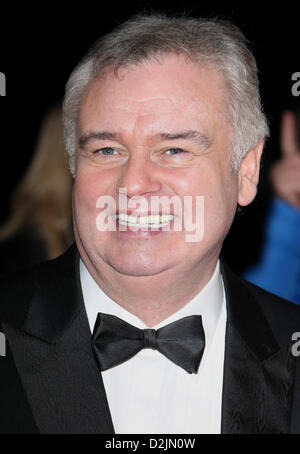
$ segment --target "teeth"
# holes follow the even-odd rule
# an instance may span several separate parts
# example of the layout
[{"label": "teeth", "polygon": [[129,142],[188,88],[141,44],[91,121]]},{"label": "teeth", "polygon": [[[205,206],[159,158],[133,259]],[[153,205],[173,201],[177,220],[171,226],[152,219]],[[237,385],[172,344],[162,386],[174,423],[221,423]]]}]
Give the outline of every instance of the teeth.
[{"label": "teeth", "polygon": [[173,215],[165,214],[161,215],[139,216],[141,217],[130,216],[124,213],[120,213],[117,217],[118,217],[119,224],[124,225],[133,225],[131,226],[143,225],[143,227],[149,227],[147,226],[158,227],[158,228],[168,224],[173,220],[174,216]]}]

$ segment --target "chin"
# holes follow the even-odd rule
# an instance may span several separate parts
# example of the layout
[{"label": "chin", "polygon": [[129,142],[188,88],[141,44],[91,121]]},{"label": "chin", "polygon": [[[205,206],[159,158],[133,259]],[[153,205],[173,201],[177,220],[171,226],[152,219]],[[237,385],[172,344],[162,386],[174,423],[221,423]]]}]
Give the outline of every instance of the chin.
[{"label": "chin", "polygon": [[170,264],[154,262],[152,258],[148,259],[145,257],[137,257],[136,256],[134,260],[130,260],[130,257],[123,257],[109,258],[108,263],[110,266],[120,273],[124,275],[133,276],[151,276],[156,275],[164,271],[170,267]]}]

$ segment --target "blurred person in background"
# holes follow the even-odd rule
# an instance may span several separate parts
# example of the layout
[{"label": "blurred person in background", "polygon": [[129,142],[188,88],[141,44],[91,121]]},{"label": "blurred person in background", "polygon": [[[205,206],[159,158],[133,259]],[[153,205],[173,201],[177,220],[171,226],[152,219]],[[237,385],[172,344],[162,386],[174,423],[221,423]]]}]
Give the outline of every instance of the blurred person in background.
[{"label": "blurred person in background", "polygon": [[264,231],[264,240],[260,258],[257,263],[250,267],[243,275],[246,279],[271,292],[300,305],[300,160],[299,129],[296,124],[299,119],[300,106],[294,115],[293,111],[287,110],[282,114],[280,144],[281,158],[272,165],[269,175],[274,197],[271,201]]},{"label": "blurred person in background", "polygon": [[11,214],[9,220],[0,228],[0,274],[19,270],[47,259],[55,258],[66,250],[73,240],[71,217],[71,201],[72,179],[68,168],[66,155],[64,149],[61,104],[57,103],[48,112],[42,124],[32,162],[13,193],[11,201]]}]

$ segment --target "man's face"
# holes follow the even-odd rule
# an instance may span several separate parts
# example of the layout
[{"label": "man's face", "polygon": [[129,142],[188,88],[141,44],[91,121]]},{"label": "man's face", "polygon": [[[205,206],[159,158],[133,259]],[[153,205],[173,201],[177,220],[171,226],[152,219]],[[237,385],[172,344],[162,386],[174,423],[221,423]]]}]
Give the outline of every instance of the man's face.
[{"label": "man's face", "polygon": [[[238,177],[231,174],[231,151],[232,129],[228,118],[226,102],[227,87],[221,74],[214,69],[193,63],[180,56],[167,56],[159,62],[149,61],[143,64],[121,69],[117,78],[111,71],[96,80],[89,86],[82,99],[79,122],[79,135],[81,139],[77,154],[77,172],[74,188],[74,225],[76,241],[82,257],[97,270],[109,270],[132,276],[151,276],[167,271],[188,273],[198,265],[206,265],[217,259],[223,241],[230,227],[236,208],[238,197]],[[153,231],[145,229],[119,231],[118,222],[116,231],[99,231],[95,223],[101,210],[96,202],[100,196],[111,196],[119,210],[119,188],[124,188],[128,194],[123,194],[123,201],[146,199],[149,203],[149,209],[146,213],[144,206],[136,205],[135,217],[161,213],[161,209],[151,213],[151,197],[175,197],[182,201],[183,217],[190,211],[192,222],[204,223],[204,236],[198,241],[186,241],[186,230],[174,231],[174,219],[169,226],[169,231],[160,228]],[[196,213],[196,196],[204,196],[204,213]],[[184,196],[190,196],[193,202],[191,210],[184,206]],[[131,214],[131,210],[122,210],[122,214]],[[171,205],[171,213],[175,213]]]}]

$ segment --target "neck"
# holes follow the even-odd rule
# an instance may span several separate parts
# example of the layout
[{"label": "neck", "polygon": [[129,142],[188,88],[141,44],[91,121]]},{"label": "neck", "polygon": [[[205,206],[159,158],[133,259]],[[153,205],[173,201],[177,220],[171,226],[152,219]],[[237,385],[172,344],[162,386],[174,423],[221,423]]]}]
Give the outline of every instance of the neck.
[{"label": "neck", "polygon": [[85,265],[96,282],[107,295],[125,309],[135,315],[149,327],[156,325],[179,310],[195,297],[205,286],[213,275],[218,259],[218,254],[215,255],[209,259],[203,260],[198,263],[192,269],[186,269],[182,266],[177,269],[167,270],[155,275],[147,276],[130,276],[122,274],[113,269],[109,269],[105,266],[95,268],[87,257],[82,256]]}]

